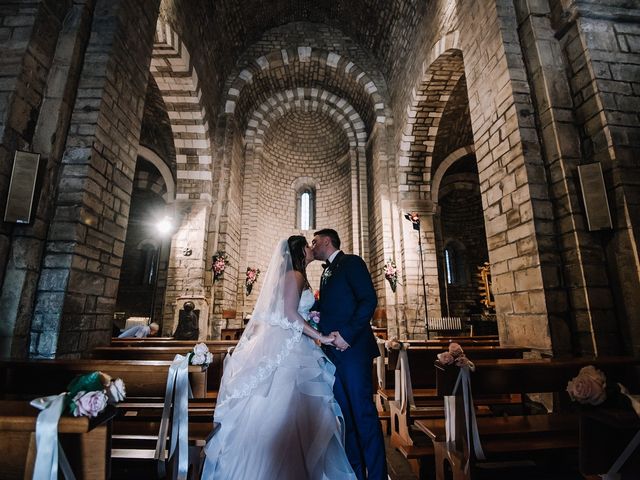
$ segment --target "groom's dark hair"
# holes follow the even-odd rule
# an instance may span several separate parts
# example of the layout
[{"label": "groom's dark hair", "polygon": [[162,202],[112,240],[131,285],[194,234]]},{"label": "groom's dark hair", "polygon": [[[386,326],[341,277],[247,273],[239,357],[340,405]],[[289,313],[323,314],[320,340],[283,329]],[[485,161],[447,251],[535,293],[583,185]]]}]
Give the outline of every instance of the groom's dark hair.
[{"label": "groom's dark hair", "polygon": [[333,229],[321,229],[321,230],[314,232],[314,236],[318,235],[319,236],[324,236],[329,237],[334,248],[339,249],[340,247],[341,242],[338,233]]}]

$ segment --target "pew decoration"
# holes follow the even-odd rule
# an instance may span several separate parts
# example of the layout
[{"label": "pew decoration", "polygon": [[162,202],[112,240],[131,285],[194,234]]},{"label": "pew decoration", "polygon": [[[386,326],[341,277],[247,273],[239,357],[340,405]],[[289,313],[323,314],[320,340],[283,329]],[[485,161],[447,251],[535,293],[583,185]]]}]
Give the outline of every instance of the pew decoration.
[{"label": "pew decoration", "polygon": [[212,257],[212,264],[211,268],[213,273],[213,280],[214,282],[221,278],[225,270],[228,265],[228,258],[225,252],[219,251],[214,255]]},{"label": "pew decoration", "polygon": [[[177,354],[169,367],[163,409],[154,458],[157,462],[157,473],[160,478],[164,478],[166,474],[166,461],[175,457],[177,468],[176,480],[186,480],[189,468],[188,433],[188,400],[193,397],[189,383],[188,372],[189,365],[201,366],[206,369],[213,360],[213,356],[205,343],[198,343],[193,347],[192,351],[184,355]],[[171,427],[169,453],[167,457],[166,453],[166,441],[170,423]]]},{"label": "pew decoration", "polygon": [[[626,387],[619,382],[614,386],[607,386],[605,373],[590,365],[581,369],[576,377],[569,381],[566,390],[572,400],[586,406],[606,406],[628,408],[629,404],[636,414],[640,417],[640,395],[631,395]],[[618,480],[619,472],[629,458],[640,445],[640,430],[634,436],[610,468],[606,474],[602,475],[602,480]]]},{"label": "pew decoration", "polygon": [[58,480],[58,465],[65,479],[69,480],[76,479],[74,475],[58,440],[58,422],[66,409],[70,415],[78,417],[83,416],[94,418],[104,411],[108,405],[115,405],[126,397],[125,383],[120,378],[114,379],[104,373],[97,371],[88,374],[77,376],[67,387],[67,391],[57,395],[38,398],[31,401],[30,405],[40,410],[36,423],[36,456],[33,475],[33,479],[45,479]]},{"label": "pew decoration", "polygon": [[253,286],[257,280],[261,272],[258,268],[247,267],[245,281],[245,290],[247,297],[251,294]]},{"label": "pew decoration", "polygon": [[411,345],[407,342],[401,342],[397,337],[393,337],[385,342],[385,347],[388,350],[398,350],[398,359],[396,364],[394,373],[395,387],[394,398],[400,402],[400,410],[402,414],[406,413],[408,406],[415,407],[408,357],[407,351]]},{"label": "pew decoration", "polygon": [[452,342],[449,344],[448,351],[437,354],[437,358],[440,363],[445,366],[448,365],[454,365],[458,367],[468,367],[470,371],[475,371],[475,366],[466,356],[461,346],[458,343]]},{"label": "pew decoration", "polygon": [[[471,388],[470,373],[475,371],[475,365],[466,356],[461,346],[454,342],[449,343],[448,350],[437,355],[437,362],[443,366],[455,366],[459,368],[459,372],[451,396],[444,396],[445,424],[446,438],[447,442],[456,442],[455,421],[455,396],[461,386],[464,408],[467,443],[473,450],[475,458],[482,460],[486,458],[483,451],[480,440]],[[464,469],[465,473],[469,473],[470,463],[470,455],[466,460]]]},{"label": "pew decoration", "polygon": [[190,365],[202,365],[205,369],[213,362],[213,354],[210,352],[206,343],[199,343],[194,346],[192,351],[188,355]]},{"label": "pew decoration", "polygon": [[392,259],[388,259],[383,268],[383,273],[386,280],[388,281],[391,288],[395,294],[398,282],[398,271],[397,267],[395,263]]}]

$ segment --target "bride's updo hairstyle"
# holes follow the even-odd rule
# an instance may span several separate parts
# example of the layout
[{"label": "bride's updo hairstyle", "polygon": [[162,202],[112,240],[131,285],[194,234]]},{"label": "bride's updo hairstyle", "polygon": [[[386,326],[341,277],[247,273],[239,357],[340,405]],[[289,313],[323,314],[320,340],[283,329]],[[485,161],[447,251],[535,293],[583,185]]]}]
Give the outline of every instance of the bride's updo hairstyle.
[{"label": "bride's updo hairstyle", "polygon": [[307,245],[307,241],[305,237],[300,235],[293,235],[288,238],[288,245],[291,256],[293,269],[303,274],[305,285],[309,287],[309,284],[306,273],[305,254],[305,248]]}]

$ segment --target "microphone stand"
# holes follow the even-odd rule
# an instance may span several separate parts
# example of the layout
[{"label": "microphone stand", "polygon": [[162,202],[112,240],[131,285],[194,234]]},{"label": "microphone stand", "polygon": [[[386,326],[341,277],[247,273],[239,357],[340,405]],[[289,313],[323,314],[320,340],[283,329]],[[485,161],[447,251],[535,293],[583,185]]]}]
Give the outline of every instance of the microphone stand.
[{"label": "microphone stand", "polygon": [[420,264],[422,271],[422,283],[424,300],[425,316],[425,328],[427,339],[431,338],[430,337],[430,333],[428,321],[428,303],[427,290],[425,278],[426,273],[425,271],[423,255],[423,250],[420,231],[420,218],[416,212],[412,212],[404,215],[406,219],[412,222],[413,228],[415,230],[418,232],[419,250],[420,258]]}]

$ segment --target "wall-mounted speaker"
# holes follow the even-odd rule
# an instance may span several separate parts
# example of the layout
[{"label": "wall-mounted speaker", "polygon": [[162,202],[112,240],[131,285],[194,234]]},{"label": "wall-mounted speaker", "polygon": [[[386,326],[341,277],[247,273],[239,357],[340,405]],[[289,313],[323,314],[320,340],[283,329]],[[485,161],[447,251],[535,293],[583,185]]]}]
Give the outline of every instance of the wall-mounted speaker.
[{"label": "wall-mounted speaker", "polygon": [[600,162],[578,166],[578,173],[582,195],[589,231],[608,229],[612,229],[612,223],[606,190]]},{"label": "wall-mounted speaker", "polygon": [[4,222],[25,223],[29,223],[31,219],[34,197],[38,175],[40,159],[40,154],[21,151],[16,151],[12,171],[8,193],[4,218]]}]

